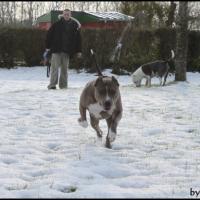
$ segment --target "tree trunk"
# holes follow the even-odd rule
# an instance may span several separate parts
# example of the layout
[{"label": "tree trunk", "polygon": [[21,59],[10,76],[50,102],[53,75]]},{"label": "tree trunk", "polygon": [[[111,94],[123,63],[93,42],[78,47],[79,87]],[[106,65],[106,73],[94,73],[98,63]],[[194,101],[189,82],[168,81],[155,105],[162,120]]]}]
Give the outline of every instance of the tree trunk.
[{"label": "tree trunk", "polygon": [[176,56],[176,61],[175,72],[176,70],[175,77],[175,81],[186,81],[186,74],[187,60],[188,42],[188,28],[187,30],[188,23],[188,19],[187,21],[188,15],[188,1],[179,1],[179,7],[177,23],[177,37]]},{"label": "tree trunk", "polygon": [[174,15],[176,7],[177,6],[176,3],[173,2],[175,1],[171,1],[171,6],[170,11],[168,15],[168,20],[166,22],[166,27],[172,27],[172,25],[174,21]]}]

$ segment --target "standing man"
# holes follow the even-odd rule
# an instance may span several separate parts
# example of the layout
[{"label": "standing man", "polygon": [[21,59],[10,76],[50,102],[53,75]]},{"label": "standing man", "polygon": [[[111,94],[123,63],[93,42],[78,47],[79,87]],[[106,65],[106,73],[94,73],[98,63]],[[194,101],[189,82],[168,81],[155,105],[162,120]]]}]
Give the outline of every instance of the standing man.
[{"label": "standing man", "polygon": [[[47,33],[45,43],[46,51],[51,51],[52,55],[51,62],[51,70],[50,83],[47,88],[50,89],[56,89],[56,85],[59,83],[59,88],[62,89],[66,89],[68,86],[68,70],[69,62],[74,59],[75,53],[77,53],[77,57],[79,58],[81,57],[82,47],[82,40],[79,28],[81,26],[79,22],[75,19],[71,17],[71,12],[68,8],[63,11],[63,15],[58,16],[60,19],[53,24],[52,25],[49,29]],[[60,75],[59,82],[58,81],[58,76],[59,66],[60,68]]]}]

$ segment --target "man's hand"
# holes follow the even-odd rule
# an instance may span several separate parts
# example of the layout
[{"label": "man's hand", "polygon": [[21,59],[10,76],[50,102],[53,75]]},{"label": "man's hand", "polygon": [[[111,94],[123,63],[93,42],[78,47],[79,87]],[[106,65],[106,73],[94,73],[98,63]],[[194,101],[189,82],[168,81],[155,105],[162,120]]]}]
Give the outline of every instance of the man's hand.
[{"label": "man's hand", "polygon": [[79,54],[78,52],[77,57],[80,58],[82,54],[80,52]]},{"label": "man's hand", "polygon": [[50,51],[50,49],[46,49],[46,51]]}]

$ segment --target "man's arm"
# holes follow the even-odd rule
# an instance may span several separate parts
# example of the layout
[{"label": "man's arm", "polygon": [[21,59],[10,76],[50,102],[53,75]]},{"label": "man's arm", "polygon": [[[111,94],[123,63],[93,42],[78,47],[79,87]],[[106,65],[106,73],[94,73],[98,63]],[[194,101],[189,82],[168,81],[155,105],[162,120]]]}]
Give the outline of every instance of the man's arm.
[{"label": "man's arm", "polygon": [[53,33],[54,31],[53,26],[51,26],[48,31],[46,35],[46,36],[45,44],[46,50],[50,50],[51,46],[51,42],[53,37]]},{"label": "man's arm", "polygon": [[81,53],[82,53],[82,37],[79,30],[77,31],[77,35],[76,48],[76,52]]}]

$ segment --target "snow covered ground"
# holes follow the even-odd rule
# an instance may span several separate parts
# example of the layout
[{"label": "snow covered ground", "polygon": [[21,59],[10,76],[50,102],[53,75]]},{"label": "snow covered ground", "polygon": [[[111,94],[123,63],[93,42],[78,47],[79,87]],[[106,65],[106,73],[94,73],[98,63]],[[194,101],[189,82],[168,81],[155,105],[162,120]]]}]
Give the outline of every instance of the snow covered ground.
[{"label": "snow covered ground", "polygon": [[[123,107],[123,116],[119,124],[116,140],[112,144],[112,150],[104,147],[107,130],[107,126],[105,120],[100,121],[100,127],[104,133],[102,139],[98,139],[95,132],[90,125],[85,129],[79,126],[77,122],[79,115],[78,107],[80,95],[86,83],[91,80],[97,78],[96,74],[89,74],[82,72],[77,74],[74,70],[69,70],[69,88],[65,90],[48,90],[49,78],[46,77],[46,67],[19,67],[15,69],[0,69],[0,198],[185,198],[196,197],[200,189],[200,160],[199,156],[200,148],[200,73],[187,73],[188,82],[169,83],[175,79],[173,75],[168,77],[167,81],[168,85],[164,87],[157,87],[159,81],[157,77],[152,79],[153,86],[149,88],[144,86],[145,79],[142,83],[143,87],[138,88],[134,87],[130,76],[114,76],[119,80]],[[110,76],[110,70],[105,70],[102,74]]]}]

